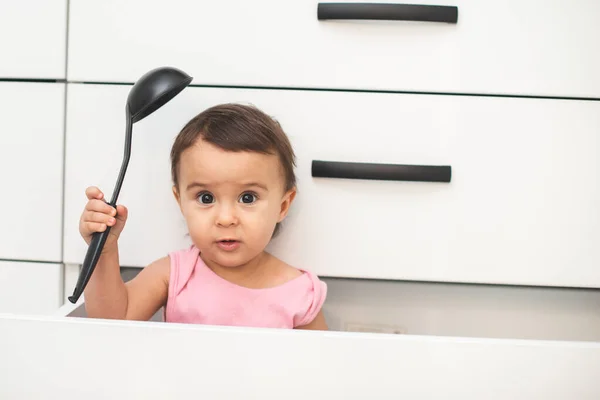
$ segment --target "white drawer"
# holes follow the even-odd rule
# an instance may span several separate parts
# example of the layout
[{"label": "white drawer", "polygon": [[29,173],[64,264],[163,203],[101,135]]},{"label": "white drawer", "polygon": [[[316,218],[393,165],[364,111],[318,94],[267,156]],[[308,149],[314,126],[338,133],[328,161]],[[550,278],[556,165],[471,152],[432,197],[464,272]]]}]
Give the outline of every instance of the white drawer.
[{"label": "white drawer", "polygon": [[65,63],[67,20],[67,0],[38,0],[16,1],[7,0],[0,2],[0,57],[0,78],[65,79]]},{"label": "white drawer", "polygon": [[[597,39],[600,35],[600,2],[593,0],[554,1],[538,0],[507,0],[494,2],[477,0],[457,0],[440,3],[458,8],[458,20],[456,24],[434,22],[317,20],[318,0],[195,1],[179,0],[149,2],[141,0],[115,0],[96,2],[74,0],[70,2],[69,79],[79,81],[134,81],[150,69],[164,65],[176,66],[193,75],[196,84],[370,89],[456,93],[496,93],[534,95],[600,97],[600,54],[597,50]],[[441,4],[436,0],[419,0],[420,5]]]},{"label": "white drawer", "polygon": [[2,115],[0,123],[0,186],[2,193],[0,204],[3,210],[3,222],[0,228],[0,259],[13,259],[61,262],[61,223],[62,213],[63,167],[64,84],[50,83],[30,83],[0,82],[0,108]]},{"label": "white drawer", "polygon": [[51,314],[60,307],[61,271],[61,264],[56,264],[0,261],[0,313],[31,314]]},{"label": "white drawer", "polygon": [[[392,335],[345,332],[301,332],[289,329],[258,329],[250,327],[236,327],[77,318],[0,317],[0,331],[2,335],[0,369],[3,373],[0,399],[78,399],[95,400],[116,399],[186,399],[190,398],[219,400],[242,399],[280,400],[285,392],[287,400],[316,399],[364,399],[557,400],[597,400],[600,396],[600,344],[596,342],[525,340],[419,335]],[[127,362],[116,361],[119,354],[127,354]],[[100,386],[98,376],[111,384]],[[201,386],[196,383],[199,376],[203,378]]]},{"label": "white drawer", "polygon": [[[173,138],[185,122],[201,110],[217,103],[236,101],[251,102],[277,118],[292,139],[298,158],[299,195],[279,237],[272,243],[271,251],[291,263],[327,276],[415,280],[600,287],[600,213],[596,212],[600,203],[600,136],[600,102],[441,96],[295,91],[189,88],[162,109],[134,127],[132,156],[120,200],[130,208],[130,219],[122,237],[122,264],[140,267],[178,246],[186,245],[185,224],[171,195],[168,157]],[[69,89],[67,147],[65,261],[74,263],[83,260],[86,248],[77,231],[77,221],[85,203],[84,189],[89,185],[100,185],[109,197],[120,168],[124,132],[123,109],[129,86],[72,85]],[[451,183],[332,179],[311,177],[312,160],[452,166]]]}]

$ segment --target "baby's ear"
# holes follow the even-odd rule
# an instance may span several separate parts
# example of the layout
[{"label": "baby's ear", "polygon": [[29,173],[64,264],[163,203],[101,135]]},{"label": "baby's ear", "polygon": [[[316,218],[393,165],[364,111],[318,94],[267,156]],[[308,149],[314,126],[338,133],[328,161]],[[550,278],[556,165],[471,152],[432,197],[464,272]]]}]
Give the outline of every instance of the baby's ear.
[{"label": "baby's ear", "polygon": [[287,215],[289,211],[289,209],[292,203],[295,198],[297,192],[295,187],[291,189],[283,196],[280,211],[280,215],[278,221],[279,222],[281,222]]},{"label": "baby's ear", "polygon": [[178,191],[177,186],[173,185],[172,187],[172,191],[175,198],[178,204],[181,205],[180,202],[180,196]]}]

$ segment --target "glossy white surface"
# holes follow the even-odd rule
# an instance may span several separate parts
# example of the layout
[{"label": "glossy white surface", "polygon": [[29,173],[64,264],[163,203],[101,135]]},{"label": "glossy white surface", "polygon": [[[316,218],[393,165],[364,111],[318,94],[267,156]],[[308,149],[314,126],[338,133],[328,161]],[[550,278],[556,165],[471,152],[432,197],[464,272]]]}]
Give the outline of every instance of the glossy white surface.
[{"label": "glossy white surface", "polygon": [[65,79],[67,28],[67,0],[27,0],[23,1],[9,0],[0,2],[0,68],[0,78],[55,79]]},{"label": "glossy white surface", "polygon": [[3,398],[125,399],[138,398],[191,398],[220,399],[249,398],[274,399],[367,399],[427,398],[543,400],[572,398],[580,400],[597,399],[600,395],[600,343],[520,341],[385,335],[208,327],[157,323],[139,323],[80,319],[36,318],[15,318],[0,316],[0,329],[4,339],[1,343],[0,373],[3,378],[0,394]]},{"label": "glossy white surface", "polygon": [[[0,261],[0,313],[17,314],[49,315],[55,312],[62,303],[60,296],[61,284],[61,264]],[[0,336],[5,339],[4,332],[0,329]]]},{"label": "glossy white surface", "polygon": [[[600,97],[600,54],[597,50],[597,39],[600,35],[597,17],[600,13],[600,2],[592,0],[557,1],[533,0],[507,0],[496,2],[473,0],[455,0],[441,4],[458,6],[458,24],[393,21],[318,21],[316,0],[195,1],[177,0],[149,2],[141,0],[111,0],[99,2],[72,0],[70,4],[69,79],[79,81],[135,81],[148,70],[164,65],[176,66],[191,74],[199,84],[367,89],[463,93],[501,93],[535,95]],[[438,0],[421,0],[418,4],[440,4]]]},{"label": "glossy white surface", "polygon": [[0,108],[3,112],[0,121],[0,171],[0,186],[3,190],[0,204],[3,210],[3,222],[0,228],[0,259],[12,259],[61,262],[61,233],[63,188],[64,96],[65,84],[44,83],[0,82]]},{"label": "glossy white surface", "polygon": [[[185,224],[172,196],[169,172],[169,153],[173,138],[188,119],[208,106],[229,101],[251,102],[279,120],[293,142],[298,158],[299,195],[290,215],[270,249],[287,262],[325,276],[528,285],[600,287],[600,247],[600,215],[595,212],[600,201],[600,187],[596,184],[600,167],[600,104],[595,102],[443,96],[188,88],[170,103],[134,127],[132,157],[119,201],[129,207],[130,219],[121,240],[121,263],[126,266],[142,266],[174,249],[187,245]],[[124,105],[130,86],[72,85],[69,89],[67,144],[65,262],[81,263],[87,249],[77,230],[77,221],[85,203],[84,189],[89,185],[98,185],[110,195],[120,167],[124,133]],[[453,165],[452,183],[413,183],[316,179],[309,176],[312,159],[439,165]]]}]

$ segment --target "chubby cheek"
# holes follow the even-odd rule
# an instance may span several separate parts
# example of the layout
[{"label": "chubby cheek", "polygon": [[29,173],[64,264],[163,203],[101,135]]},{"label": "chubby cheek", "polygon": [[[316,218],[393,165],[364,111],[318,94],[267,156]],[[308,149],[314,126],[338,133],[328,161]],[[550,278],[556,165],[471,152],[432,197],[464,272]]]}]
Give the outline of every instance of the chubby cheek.
[{"label": "chubby cheek", "polygon": [[213,239],[210,234],[210,230],[207,223],[204,219],[200,218],[192,218],[187,220],[188,231],[192,240],[196,246],[202,249],[207,247],[211,243]]},{"label": "chubby cheek", "polygon": [[209,234],[212,223],[208,213],[203,213],[193,205],[182,207],[182,212],[186,222],[189,234],[194,244],[200,248],[211,240]]},{"label": "chubby cheek", "polygon": [[243,233],[248,244],[254,247],[262,249],[267,245],[271,238],[273,230],[277,221],[277,215],[273,215],[273,213],[266,210],[264,212],[245,215],[241,220]]}]

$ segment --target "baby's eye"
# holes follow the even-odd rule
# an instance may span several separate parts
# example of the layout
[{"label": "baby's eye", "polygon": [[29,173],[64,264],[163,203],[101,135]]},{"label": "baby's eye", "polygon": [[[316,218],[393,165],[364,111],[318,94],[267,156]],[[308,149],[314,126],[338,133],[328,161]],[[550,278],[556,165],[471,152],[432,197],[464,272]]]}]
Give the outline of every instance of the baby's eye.
[{"label": "baby's eye", "polygon": [[250,204],[256,201],[257,197],[255,194],[251,193],[244,193],[240,198],[241,203]]},{"label": "baby's eye", "polygon": [[210,204],[214,202],[214,197],[211,193],[205,192],[201,193],[200,193],[197,198],[200,203],[203,204]]}]

